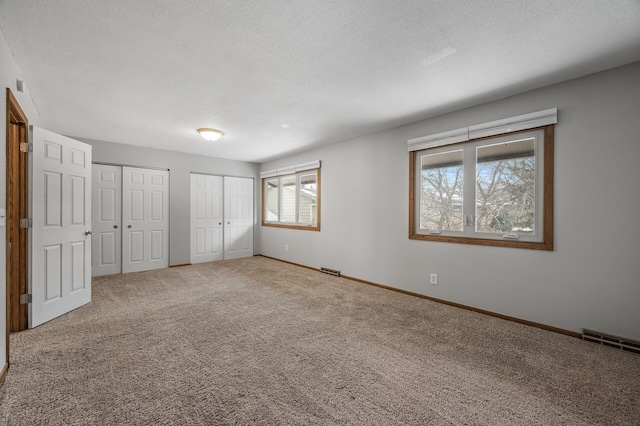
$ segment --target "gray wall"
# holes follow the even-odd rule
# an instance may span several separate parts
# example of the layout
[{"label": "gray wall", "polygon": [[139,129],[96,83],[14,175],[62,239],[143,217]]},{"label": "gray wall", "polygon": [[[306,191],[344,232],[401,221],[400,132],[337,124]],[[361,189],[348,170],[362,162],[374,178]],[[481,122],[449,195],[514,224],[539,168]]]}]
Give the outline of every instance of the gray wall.
[{"label": "gray wall", "polygon": [[[640,239],[640,165],[640,62],[630,65],[340,143],[260,165],[262,171],[314,160],[322,160],[321,232],[261,227],[260,253],[317,268],[323,266],[341,270],[343,274],[519,318],[578,332],[584,327],[640,339],[640,260],[638,246]],[[554,107],[560,110],[555,136],[555,250],[551,252],[408,240],[408,164],[407,139]],[[439,286],[428,284],[429,273],[439,273]]]},{"label": "gray wall", "polygon": [[[254,178],[255,195],[254,202],[255,209],[254,216],[254,224],[259,220],[259,177],[257,164],[195,155],[115,143],[75,138],[93,145],[93,161],[107,163],[144,167],[152,167],[170,169],[170,265],[190,264],[190,173],[195,172],[199,173]],[[259,229],[254,226],[254,250],[259,244]]]}]

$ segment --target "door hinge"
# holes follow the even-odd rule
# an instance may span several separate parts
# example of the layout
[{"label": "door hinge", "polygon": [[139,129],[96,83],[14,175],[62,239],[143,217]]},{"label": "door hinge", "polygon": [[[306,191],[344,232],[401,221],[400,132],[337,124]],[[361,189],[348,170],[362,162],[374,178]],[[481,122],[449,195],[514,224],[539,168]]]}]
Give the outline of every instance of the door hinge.
[{"label": "door hinge", "polygon": [[22,143],[20,143],[20,152],[28,153],[33,151],[33,144],[24,142]]},{"label": "door hinge", "polygon": [[30,218],[24,218],[20,219],[20,225],[19,223],[20,228],[32,228],[32,219]]},{"label": "door hinge", "polygon": [[32,303],[32,294],[21,294],[20,297],[20,304],[27,304]]}]

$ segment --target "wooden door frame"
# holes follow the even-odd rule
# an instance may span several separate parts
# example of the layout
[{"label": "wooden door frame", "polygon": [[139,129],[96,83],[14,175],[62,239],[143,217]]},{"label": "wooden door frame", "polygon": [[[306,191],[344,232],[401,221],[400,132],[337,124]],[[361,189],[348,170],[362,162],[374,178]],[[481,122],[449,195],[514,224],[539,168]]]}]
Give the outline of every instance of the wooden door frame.
[{"label": "wooden door frame", "polygon": [[[27,304],[20,304],[20,294],[27,294],[27,244],[28,230],[20,227],[20,219],[28,217],[28,154],[20,152],[20,142],[28,142],[28,119],[9,88],[6,88],[6,107],[6,151],[7,155],[6,172],[6,264],[7,318],[7,363],[9,359],[9,332],[25,330],[28,326]],[[10,141],[10,128],[11,124],[20,126],[17,140]],[[17,236],[18,247],[10,247],[12,236]]]}]

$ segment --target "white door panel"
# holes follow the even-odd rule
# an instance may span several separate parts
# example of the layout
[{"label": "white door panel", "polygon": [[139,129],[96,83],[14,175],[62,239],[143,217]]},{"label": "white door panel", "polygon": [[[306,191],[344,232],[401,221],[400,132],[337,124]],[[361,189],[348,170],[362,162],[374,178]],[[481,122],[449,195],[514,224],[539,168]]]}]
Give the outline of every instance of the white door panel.
[{"label": "white door panel", "polygon": [[191,173],[191,180],[191,263],[198,263],[219,260],[223,259],[223,213],[222,209],[223,185],[223,178],[219,176],[206,175]]},{"label": "white door panel", "polygon": [[30,135],[33,148],[30,182],[32,227],[31,232],[31,251],[29,285],[32,301],[29,306],[29,328],[35,327],[85,304],[91,302],[91,189],[92,183],[91,146],[30,125]]},{"label": "white door panel", "polygon": [[123,188],[122,207],[122,272],[131,272],[164,268],[169,267],[169,171],[124,167],[122,169]]},{"label": "white door panel", "polygon": [[121,273],[121,237],[122,233],[121,214],[122,185],[121,178],[123,169],[119,166],[93,164],[92,219],[93,227],[92,272],[93,276],[97,276]]},{"label": "white door panel", "polygon": [[253,256],[253,208],[254,190],[253,179],[249,178],[224,177],[224,258],[229,259]]}]

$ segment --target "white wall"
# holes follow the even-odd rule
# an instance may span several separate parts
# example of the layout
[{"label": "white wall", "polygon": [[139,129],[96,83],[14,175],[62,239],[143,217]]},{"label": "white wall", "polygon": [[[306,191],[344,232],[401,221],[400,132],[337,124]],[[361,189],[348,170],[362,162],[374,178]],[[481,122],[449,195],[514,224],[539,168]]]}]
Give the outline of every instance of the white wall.
[{"label": "white wall", "polygon": [[[6,88],[10,89],[29,120],[29,124],[40,125],[40,118],[29,94],[27,81],[23,93],[17,91],[16,84],[17,79],[23,79],[20,71],[13,58],[3,33],[0,30],[0,84],[3,90],[0,105],[0,134],[5,143],[5,147],[0,150],[0,207],[6,210]],[[2,226],[0,230],[0,274],[0,318],[0,330],[6,330],[6,227]],[[6,363],[6,342],[3,333],[0,337],[0,371]]]},{"label": "white wall", "polygon": [[[164,168],[170,170],[170,265],[190,264],[190,172],[241,177],[254,178],[255,185],[254,218],[256,224],[259,218],[259,181],[258,164],[181,153],[109,142],[79,139],[93,145],[93,161],[134,166]],[[254,247],[258,247],[259,241],[259,229],[254,227]]]},{"label": "white wall", "polygon": [[[340,143],[261,165],[261,171],[314,160],[322,160],[321,203],[321,232],[261,227],[260,253],[317,268],[323,266],[340,270],[346,275],[502,314],[578,332],[584,327],[640,339],[640,260],[638,246],[640,239],[640,66],[639,62],[630,65]],[[555,135],[555,250],[551,252],[408,240],[408,164],[407,139],[553,107],[560,109]],[[429,273],[439,273],[439,286],[428,285]]]}]

